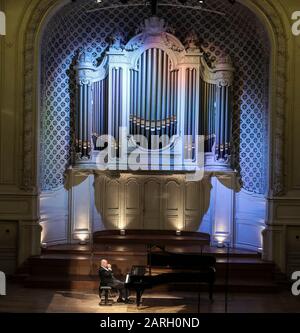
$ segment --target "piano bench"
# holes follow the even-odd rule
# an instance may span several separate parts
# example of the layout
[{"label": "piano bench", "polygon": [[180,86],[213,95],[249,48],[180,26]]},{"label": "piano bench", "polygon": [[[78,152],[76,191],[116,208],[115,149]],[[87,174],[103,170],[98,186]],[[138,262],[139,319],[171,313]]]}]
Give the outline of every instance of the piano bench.
[{"label": "piano bench", "polygon": [[[112,288],[108,286],[100,286],[99,289],[99,293],[100,301],[99,305],[107,306],[111,306],[113,303],[111,292]],[[103,298],[104,295],[104,300]]]}]

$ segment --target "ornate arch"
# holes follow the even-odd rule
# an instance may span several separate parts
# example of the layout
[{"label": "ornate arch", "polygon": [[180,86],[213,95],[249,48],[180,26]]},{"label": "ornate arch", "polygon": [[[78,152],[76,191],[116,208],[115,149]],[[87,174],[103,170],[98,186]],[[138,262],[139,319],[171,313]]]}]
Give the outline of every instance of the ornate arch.
[{"label": "ornate arch", "polygon": [[[269,187],[271,195],[279,195],[283,194],[285,189],[284,170],[285,162],[284,153],[285,131],[285,105],[286,95],[287,39],[283,21],[279,13],[270,0],[260,1],[262,0],[238,0],[260,17],[269,32],[270,38],[275,59],[274,70],[272,73],[272,81],[276,83],[271,93],[270,100],[272,100],[271,109],[270,129],[273,138],[271,151],[268,159],[274,161],[270,175]],[[38,152],[37,143],[39,98],[37,80],[38,82],[39,62],[39,42],[42,28],[46,19],[53,15],[58,8],[69,1],[67,0],[43,0],[39,1],[34,1],[35,6],[29,7],[28,11],[33,11],[26,25],[24,52],[24,103],[23,122],[24,126],[23,141],[23,169],[22,188],[26,191],[30,192],[37,188],[37,180],[35,174],[36,169]]]},{"label": "ornate arch", "polygon": [[26,27],[24,49],[24,94],[23,127],[23,174],[21,186],[24,191],[31,192],[37,189],[37,181],[36,176],[38,151],[37,136],[39,126],[38,124],[39,102],[38,86],[39,70],[39,43],[41,35],[41,31],[45,21],[54,14],[61,6],[70,1],[68,0],[44,0],[40,1],[34,1],[36,4],[33,10],[30,5],[28,11],[32,12]]},{"label": "ornate arch", "polygon": [[[269,98],[269,108],[270,112],[269,125],[269,131],[271,140],[268,165],[269,169],[269,196],[279,196],[284,195],[286,189],[285,178],[285,164],[286,162],[284,148],[285,142],[286,108],[285,110],[286,94],[287,53],[287,35],[282,17],[270,0],[260,1],[262,0],[239,0],[239,2],[245,5],[257,15],[267,29],[271,45],[272,52],[271,56],[276,55],[275,59],[271,65],[272,66],[270,80],[275,83],[275,88],[270,91]],[[269,161],[273,161],[272,165]]]}]

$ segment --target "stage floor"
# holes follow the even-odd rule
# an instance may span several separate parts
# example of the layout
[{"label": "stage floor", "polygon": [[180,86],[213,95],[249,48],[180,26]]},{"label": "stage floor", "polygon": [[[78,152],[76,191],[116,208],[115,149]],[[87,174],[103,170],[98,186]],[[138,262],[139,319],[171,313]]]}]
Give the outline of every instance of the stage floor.
[{"label": "stage floor", "polygon": [[[143,298],[143,304],[138,310],[135,304],[126,305],[122,304],[115,304],[109,307],[99,306],[99,298],[96,292],[90,291],[73,291],[25,288],[19,284],[8,283],[7,296],[0,297],[0,312],[21,313],[19,312],[36,313],[136,313],[140,312],[145,313],[197,313],[197,293],[179,292],[168,293],[161,291],[147,291]],[[292,296],[290,291],[286,290],[273,294],[263,294],[229,293],[228,300],[228,312],[233,313],[300,313],[300,298]],[[215,293],[215,300],[213,304],[210,303],[206,293],[201,293],[200,313],[225,313],[224,293]]]},{"label": "stage floor", "polygon": [[[32,257],[29,261],[27,274],[17,274],[13,281],[20,282],[24,282],[24,285],[29,288],[41,288],[79,291],[80,290],[97,290],[99,286],[98,268],[101,258],[108,258],[112,264],[115,275],[123,281],[133,265],[147,265],[147,252],[128,248],[124,251],[123,246],[104,251],[104,249],[92,252],[90,246],[68,245],[60,245],[46,248],[44,248],[41,256]],[[275,267],[273,263],[262,261],[260,253],[236,249],[229,249],[229,254],[225,248],[221,249],[207,246],[203,249],[203,253],[212,255],[216,257],[216,275],[215,292],[223,292],[227,284],[230,292],[263,293],[267,292],[272,293],[278,290],[278,285],[275,279]],[[195,290],[196,285],[190,284],[170,283],[164,288],[175,291]],[[196,250],[192,247],[188,248],[184,247],[185,251],[193,252]],[[161,273],[161,270],[152,269],[152,274]],[[228,282],[226,279],[226,272],[228,268]],[[182,252],[182,248],[178,248],[176,252]],[[196,253],[200,254],[198,246]]]}]

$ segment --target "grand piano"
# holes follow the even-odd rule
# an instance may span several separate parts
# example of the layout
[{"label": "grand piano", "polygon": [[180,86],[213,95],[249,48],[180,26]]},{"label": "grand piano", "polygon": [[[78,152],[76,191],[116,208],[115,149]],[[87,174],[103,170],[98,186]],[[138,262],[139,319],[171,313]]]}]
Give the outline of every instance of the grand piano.
[{"label": "grand piano", "polygon": [[[146,289],[150,289],[156,286],[166,284],[182,282],[185,283],[204,283],[208,284],[209,296],[210,300],[213,301],[213,288],[215,280],[216,268],[216,261],[215,257],[208,255],[189,253],[174,253],[166,251],[164,247],[149,245],[148,260],[148,266],[133,266],[131,272],[126,279],[125,285],[128,290],[134,290],[136,293],[136,302],[137,306],[140,306],[143,293]],[[158,247],[160,250],[156,251]],[[156,247],[155,251],[152,250]]]}]

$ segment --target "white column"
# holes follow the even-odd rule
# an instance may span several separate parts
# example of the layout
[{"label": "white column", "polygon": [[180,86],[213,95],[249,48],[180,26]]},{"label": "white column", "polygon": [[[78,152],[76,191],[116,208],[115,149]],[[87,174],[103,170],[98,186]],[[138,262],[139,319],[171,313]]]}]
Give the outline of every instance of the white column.
[{"label": "white column", "polygon": [[90,239],[92,232],[92,214],[93,210],[92,205],[93,201],[92,198],[92,193],[91,189],[93,185],[93,175],[89,174],[89,172],[81,172],[75,171],[71,173],[70,186],[70,228],[69,232],[71,236],[71,242],[86,241]]},{"label": "white column", "polygon": [[238,248],[243,248],[252,249],[256,251],[262,249],[262,232],[266,226],[266,206],[267,202],[263,195],[259,195],[245,191],[246,190],[242,190],[236,194],[235,221],[235,243]]},{"label": "white column", "polygon": [[[213,209],[213,213],[212,240],[213,244],[221,243],[226,242],[233,246],[233,232],[234,210],[234,197],[235,199],[234,181],[235,175],[221,175],[223,176],[213,177],[212,180],[212,184],[213,188],[211,193],[212,197]],[[218,180],[222,177],[222,183]],[[231,186],[222,185],[226,183]]]}]

